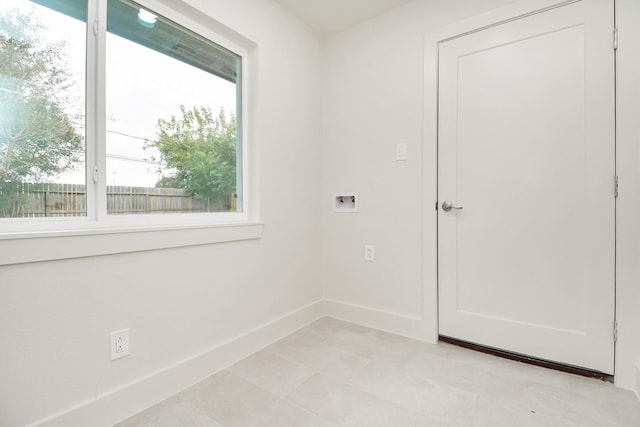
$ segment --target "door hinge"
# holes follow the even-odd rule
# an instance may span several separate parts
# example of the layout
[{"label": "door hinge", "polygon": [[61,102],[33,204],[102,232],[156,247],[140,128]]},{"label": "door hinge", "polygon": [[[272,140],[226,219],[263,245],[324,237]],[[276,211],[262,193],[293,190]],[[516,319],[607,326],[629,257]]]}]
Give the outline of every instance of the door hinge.
[{"label": "door hinge", "polygon": [[438,211],[438,202],[436,202],[435,205],[435,210]]},{"label": "door hinge", "polygon": [[613,49],[616,50],[617,50],[618,46],[618,29],[616,28],[614,28],[613,33]]},{"label": "door hinge", "polygon": [[617,198],[618,198],[619,192],[619,178],[620,177],[616,176],[614,178],[614,197]]},{"label": "door hinge", "polygon": [[613,324],[613,341],[616,342],[617,342],[618,334],[618,326],[617,321],[614,321]]},{"label": "door hinge", "polygon": [[96,19],[93,24],[93,31],[95,36],[98,36],[99,30],[99,21]]}]

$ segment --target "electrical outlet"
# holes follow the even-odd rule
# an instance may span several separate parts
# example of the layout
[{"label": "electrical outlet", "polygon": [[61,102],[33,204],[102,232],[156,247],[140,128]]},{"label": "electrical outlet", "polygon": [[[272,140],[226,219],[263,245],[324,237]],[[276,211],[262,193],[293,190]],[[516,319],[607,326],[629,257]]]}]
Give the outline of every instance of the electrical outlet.
[{"label": "electrical outlet", "polygon": [[373,262],[374,260],[374,246],[372,245],[365,245],[365,249],[364,260],[369,262]]},{"label": "electrical outlet", "polygon": [[111,360],[115,360],[129,355],[129,329],[123,329],[115,332],[111,332],[110,336]]}]

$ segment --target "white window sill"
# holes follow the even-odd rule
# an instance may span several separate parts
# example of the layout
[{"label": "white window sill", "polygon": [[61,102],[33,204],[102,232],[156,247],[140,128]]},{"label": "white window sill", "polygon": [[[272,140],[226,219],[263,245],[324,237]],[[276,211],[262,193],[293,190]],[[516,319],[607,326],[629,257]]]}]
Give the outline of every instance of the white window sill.
[{"label": "white window sill", "polygon": [[264,223],[246,223],[144,227],[129,227],[86,229],[46,232],[6,234],[0,235],[0,265],[6,265],[94,256],[209,244],[262,238]]}]

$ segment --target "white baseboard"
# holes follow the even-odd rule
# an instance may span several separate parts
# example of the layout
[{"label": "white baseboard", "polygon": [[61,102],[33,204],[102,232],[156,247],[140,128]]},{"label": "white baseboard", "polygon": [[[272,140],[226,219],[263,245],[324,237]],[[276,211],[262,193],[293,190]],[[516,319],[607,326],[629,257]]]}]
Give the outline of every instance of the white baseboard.
[{"label": "white baseboard", "polygon": [[108,427],[144,410],[218,372],[289,334],[324,316],[328,316],[380,330],[434,343],[433,335],[423,319],[327,299],[323,299],[291,312],[202,352],[151,373],[130,383],[97,396],[32,424],[28,427],[64,427],[79,426]]},{"label": "white baseboard", "polygon": [[[109,427],[187,388],[278,340],[313,322],[320,317],[327,316],[400,335],[433,343],[437,338],[425,319],[398,314],[329,299],[322,299],[259,326],[223,343],[118,388],[109,391],[30,425],[29,427],[69,427],[78,426]],[[640,361],[635,365],[635,392],[640,397]]]},{"label": "white baseboard", "polygon": [[209,376],[225,368],[323,316],[323,301],[320,300],[261,325],[243,334],[193,356],[138,379],[128,384],[97,396],[93,399],[84,402],[32,424],[30,427],[65,427],[76,426],[109,427],[195,384]]},{"label": "white baseboard", "polygon": [[635,392],[638,398],[640,399],[640,361],[636,363],[635,368]]},{"label": "white baseboard", "polygon": [[417,317],[413,317],[384,311],[329,299],[324,299],[323,306],[324,315],[346,321],[407,337],[429,342],[434,343],[437,338],[437,334],[433,334],[432,328],[427,326],[424,319]]}]

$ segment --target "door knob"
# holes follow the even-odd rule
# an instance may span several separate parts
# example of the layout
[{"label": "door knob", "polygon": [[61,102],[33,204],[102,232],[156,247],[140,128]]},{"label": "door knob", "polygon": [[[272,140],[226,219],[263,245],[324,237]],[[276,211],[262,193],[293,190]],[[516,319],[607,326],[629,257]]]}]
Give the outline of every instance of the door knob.
[{"label": "door knob", "polygon": [[453,210],[451,209],[459,210],[464,209],[460,206],[461,207],[453,206],[452,202],[446,201],[442,203],[442,209],[447,212]]}]

